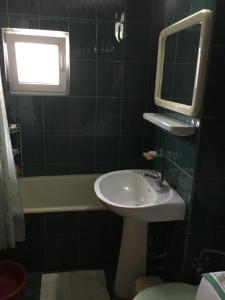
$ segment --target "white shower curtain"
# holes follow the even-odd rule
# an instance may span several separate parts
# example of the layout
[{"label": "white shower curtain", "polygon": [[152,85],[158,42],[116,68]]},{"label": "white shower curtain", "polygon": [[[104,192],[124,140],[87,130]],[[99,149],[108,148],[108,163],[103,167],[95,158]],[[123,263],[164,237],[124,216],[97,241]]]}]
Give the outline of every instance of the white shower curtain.
[{"label": "white shower curtain", "polygon": [[9,133],[7,117],[2,86],[1,71],[0,69],[0,250],[10,247],[15,247],[15,241],[20,241],[24,240],[25,235],[25,231],[23,211],[22,204],[19,193],[18,189],[16,173],[14,162],[10,137]]}]

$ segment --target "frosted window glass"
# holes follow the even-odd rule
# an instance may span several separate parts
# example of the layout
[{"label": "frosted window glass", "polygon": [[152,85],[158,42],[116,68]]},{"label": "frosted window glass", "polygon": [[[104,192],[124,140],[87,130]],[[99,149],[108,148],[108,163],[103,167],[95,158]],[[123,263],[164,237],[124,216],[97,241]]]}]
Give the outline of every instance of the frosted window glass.
[{"label": "frosted window glass", "polygon": [[59,85],[59,50],[57,45],[50,44],[32,43],[16,42],[15,44],[16,62],[17,66],[18,80],[20,84],[32,84]]}]

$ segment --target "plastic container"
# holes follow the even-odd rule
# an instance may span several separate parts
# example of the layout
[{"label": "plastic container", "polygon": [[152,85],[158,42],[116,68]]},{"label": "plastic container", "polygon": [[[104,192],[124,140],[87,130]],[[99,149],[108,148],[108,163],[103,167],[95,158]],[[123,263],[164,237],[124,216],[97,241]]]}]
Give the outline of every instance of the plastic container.
[{"label": "plastic container", "polygon": [[20,263],[12,261],[0,261],[0,300],[20,300],[22,296],[23,290],[25,286],[27,279],[27,272],[25,268]]}]

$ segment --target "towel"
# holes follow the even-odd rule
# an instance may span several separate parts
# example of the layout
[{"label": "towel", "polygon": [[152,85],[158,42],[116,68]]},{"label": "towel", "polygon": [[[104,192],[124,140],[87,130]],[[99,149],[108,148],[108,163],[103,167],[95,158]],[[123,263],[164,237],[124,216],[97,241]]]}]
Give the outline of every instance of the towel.
[{"label": "towel", "polygon": [[211,284],[215,291],[221,299],[225,299],[225,271],[221,272],[207,273],[203,274],[203,277]]}]

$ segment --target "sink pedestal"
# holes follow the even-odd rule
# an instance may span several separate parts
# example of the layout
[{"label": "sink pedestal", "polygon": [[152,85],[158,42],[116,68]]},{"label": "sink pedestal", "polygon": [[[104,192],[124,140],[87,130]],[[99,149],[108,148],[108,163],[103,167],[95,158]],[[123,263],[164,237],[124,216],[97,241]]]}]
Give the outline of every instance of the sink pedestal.
[{"label": "sink pedestal", "polygon": [[96,194],[109,209],[115,213],[124,217],[123,233],[115,283],[115,294],[121,298],[128,299],[132,299],[135,280],[139,277],[144,276],[146,271],[147,237],[147,230],[148,222],[157,222],[183,220],[185,215],[185,203],[181,197],[175,192],[165,180],[161,186],[156,185],[155,179],[148,176],[142,176],[147,170],[121,170],[108,173],[101,176],[95,181],[94,187]]},{"label": "sink pedestal", "polygon": [[114,291],[116,295],[122,298],[127,299],[132,299],[134,295],[133,294],[134,284],[136,279],[140,277],[145,275],[146,271],[147,242],[147,231],[148,223],[139,221],[128,217],[123,217],[123,232],[118,263],[115,284]]}]

